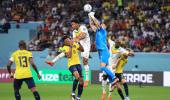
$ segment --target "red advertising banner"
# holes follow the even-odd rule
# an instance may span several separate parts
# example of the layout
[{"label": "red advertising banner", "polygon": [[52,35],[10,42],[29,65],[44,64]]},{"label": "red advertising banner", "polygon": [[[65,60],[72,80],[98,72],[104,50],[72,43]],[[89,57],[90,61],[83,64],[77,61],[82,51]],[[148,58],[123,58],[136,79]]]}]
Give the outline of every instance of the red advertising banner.
[{"label": "red advertising banner", "polygon": [[[0,69],[0,83],[4,83],[13,82],[13,81],[12,77],[11,79],[9,74],[7,70],[8,69]],[[15,70],[12,70],[13,73]]]}]

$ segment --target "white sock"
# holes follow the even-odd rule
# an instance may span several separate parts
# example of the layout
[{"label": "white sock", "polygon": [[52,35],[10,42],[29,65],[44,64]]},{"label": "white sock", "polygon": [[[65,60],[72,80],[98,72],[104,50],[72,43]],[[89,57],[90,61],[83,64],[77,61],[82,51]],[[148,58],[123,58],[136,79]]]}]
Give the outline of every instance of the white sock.
[{"label": "white sock", "polygon": [[111,90],[111,84],[109,84],[109,95],[110,97],[112,93]]},{"label": "white sock", "polygon": [[72,95],[75,95],[75,93],[72,93]]},{"label": "white sock", "polygon": [[107,93],[106,92],[107,80],[102,80],[102,89],[103,93]]},{"label": "white sock", "polygon": [[86,80],[89,80],[89,66],[88,65],[84,65],[85,70]]},{"label": "white sock", "polygon": [[52,61],[54,63],[59,59],[65,56],[65,53],[63,52],[61,53],[55,57]]}]

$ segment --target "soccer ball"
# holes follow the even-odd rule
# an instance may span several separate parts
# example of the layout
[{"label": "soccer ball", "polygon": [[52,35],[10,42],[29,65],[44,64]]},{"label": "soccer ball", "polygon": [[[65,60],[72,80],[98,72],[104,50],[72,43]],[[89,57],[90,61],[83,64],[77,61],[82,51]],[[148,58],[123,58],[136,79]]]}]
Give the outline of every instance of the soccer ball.
[{"label": "soccer ball", "polygon": [[89,4],[85,4],[84,7],[84,11],[86,12],[90,12],[92,10],[92,6]]}]

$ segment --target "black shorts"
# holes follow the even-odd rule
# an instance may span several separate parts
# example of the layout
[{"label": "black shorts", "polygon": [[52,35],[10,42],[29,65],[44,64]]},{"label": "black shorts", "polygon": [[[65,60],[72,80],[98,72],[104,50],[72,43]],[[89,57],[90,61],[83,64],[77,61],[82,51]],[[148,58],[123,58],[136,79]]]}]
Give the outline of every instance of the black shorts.
[{"label": "black shorts", "polygon": [[69,70],[72,74],[76,71],[78,71],[78,72],[81,78],[82,76],[82,68],[80,64],[76,64],[78,65],[74,65],[70,66]]},{"label": "black shorts", "polygon": [[121,82],[123,78],[124,80],[125,78],[122,73],[115,73],[116,78],[120,79],[119,80],[119,82]]},{"label": "black shorts", "polygon": [[17,89],[17,90],[21,88],[23,81],[27,84],[28,88],[30,89],[34,87],[35,87],[35,83],[32,77],[30,78],[18,79],[14,79],[14,81],[13,85],[15,90]]}]

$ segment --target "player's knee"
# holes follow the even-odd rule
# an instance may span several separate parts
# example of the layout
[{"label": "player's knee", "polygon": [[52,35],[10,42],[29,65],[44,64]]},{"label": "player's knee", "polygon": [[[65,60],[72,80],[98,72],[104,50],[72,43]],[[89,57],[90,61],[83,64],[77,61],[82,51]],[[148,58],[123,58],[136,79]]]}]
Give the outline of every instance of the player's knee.
[{"label": "player's knee", "polygon": [[126,83],[126,80],[124,79],[122,79],[122,84]]},{"label": "player's knee", "polygon": [[30,89],[32,93],[33,91],[33,93],[36,92],[36,88],[34,87]]},{"label": "player's knee", "polygon": [[120,85],[117,84],[116,86],[117,90],[122,90],[120,86]]},{"label": "player's knee", "polygon": [[19,93],[19,89],[14,89],[15,94],[16,93]]},{"label": "player's knee", "polygon": [[103,76],[103,80],[107,80],[108,76],[105,74],[103,74],[102,78]]},{"label": "player's knee", "polygon": [[84,83],[83,78],[79,78],[79,84],[83,85]]},{"label": "player's knee", "polygon": [[83,61],[83,64],[86,65],[89,63],[87,61]]},{"label": "player's knee", "polygon": [[86,65],[88,64],[88,59],[84,58],[83,59],[83,64]]},{"label": "player's knee", "polygon": [[115,78],[114,82],[116,83],[120,82],[119,78]]},{"label": "player's knee", "polygon": [[74,76],[76,80],[79,80],[80,76],[77,71],[73,73]]},{"label": "player's knee", "polygon": [[79,75],[75,75],[75,79],[78,80],[80,79]]}]

